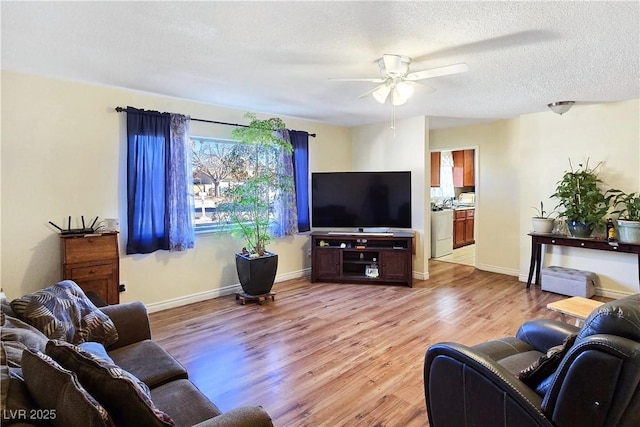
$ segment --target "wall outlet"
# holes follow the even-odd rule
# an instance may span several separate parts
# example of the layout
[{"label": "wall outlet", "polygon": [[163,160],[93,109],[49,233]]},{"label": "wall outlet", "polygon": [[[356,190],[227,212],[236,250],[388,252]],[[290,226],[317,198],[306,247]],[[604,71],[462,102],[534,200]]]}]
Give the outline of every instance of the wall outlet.
[{"label": "wall outlet", "polygon": [[312,252],[310,248],[308,249],[307,250],[307,256],[310,257],[312,256]]},{"label": "wall outlet", "polygon": [[121,293],[126,292],[126,282],[122,282],[118,287],[118,291]]}]

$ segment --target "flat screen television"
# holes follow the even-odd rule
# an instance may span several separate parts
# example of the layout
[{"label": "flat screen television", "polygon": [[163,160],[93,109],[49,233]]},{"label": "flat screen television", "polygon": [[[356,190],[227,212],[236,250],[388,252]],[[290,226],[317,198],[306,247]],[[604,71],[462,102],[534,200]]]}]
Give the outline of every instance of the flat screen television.
[{"label": "flat screen television", "polygon": [[382,171],[380,172],[324,172],[312,173],[312,189],[311,193],[312,227],[342,228],[411,228],[411,171]]}]

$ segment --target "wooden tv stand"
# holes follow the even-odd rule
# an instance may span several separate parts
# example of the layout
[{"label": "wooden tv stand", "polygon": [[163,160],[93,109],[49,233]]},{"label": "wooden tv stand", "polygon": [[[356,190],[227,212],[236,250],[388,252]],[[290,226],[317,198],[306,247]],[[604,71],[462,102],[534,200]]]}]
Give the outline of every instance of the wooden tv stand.
[{"label": "wooden tv stand", "polygon": [[[413,233],[409,232],[378,233],[320,232],[312,232],[311,237],[311,282],[321,281],[330,282],[405,284],[412,287],[412,247]],[[365,267],[373,262],[374,257],[377,261],[380,276],[375,278],[367,277],[365,273]]]}]

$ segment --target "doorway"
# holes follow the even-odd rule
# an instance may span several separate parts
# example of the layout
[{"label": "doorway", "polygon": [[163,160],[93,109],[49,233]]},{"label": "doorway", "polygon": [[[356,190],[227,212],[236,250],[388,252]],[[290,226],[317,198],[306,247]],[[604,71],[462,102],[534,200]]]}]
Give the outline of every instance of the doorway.
[{"label": "doorway", "polygon": [[[478,152],[477,147],[463,147],[465,148],[437,149],[431,151],[431,180],[430,184],[431,214],[432,258],[442,261],[473,266],[476,265],[477,206],[478,202],[476,191],[478,174]],[[443,246],[448,241],[443,239],[444,229],[442,223],[443,212],[452,218],[451,231],[451,247]]]}]

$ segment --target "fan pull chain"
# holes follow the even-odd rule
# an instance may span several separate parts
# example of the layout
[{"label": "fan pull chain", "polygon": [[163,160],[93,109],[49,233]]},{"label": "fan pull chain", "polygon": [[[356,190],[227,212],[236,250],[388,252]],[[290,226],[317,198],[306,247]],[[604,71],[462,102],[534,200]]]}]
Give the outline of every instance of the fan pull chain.
[{"label": "fan pull chain", "polygon": [[395,127],[396,117],[395,110],[395,106],[392,102],[392,122],[391,129],[393,129],[394,133],[394,139],[395,137],[395,133],[396,125]]}]

